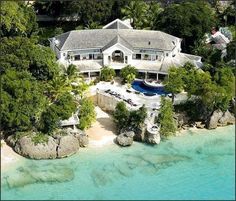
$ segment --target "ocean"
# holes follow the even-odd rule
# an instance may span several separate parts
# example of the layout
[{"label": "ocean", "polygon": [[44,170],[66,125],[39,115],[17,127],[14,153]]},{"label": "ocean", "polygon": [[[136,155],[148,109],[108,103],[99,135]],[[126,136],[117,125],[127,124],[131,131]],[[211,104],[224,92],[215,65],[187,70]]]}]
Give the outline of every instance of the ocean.
[{"label": "ocean", "polygon": [[23,159],[16,165],[8,170],[3,171],[1,175],[1,200],[35,200],[77,200],[81,199],[100,200],[114,199],[137,200],[174,200],[178,199],[185,200],[235,200],[235,128],[233,125],[213,130],[197,130],[185,131],[183,135],[177,137],[173,137],[155,146],[151,146],[136,142],[130,147],[120,147],[116,145],[108,145],[101,148],[81,148],[78,153],[70,157],[64,159],[50,160],[35,160]]}]

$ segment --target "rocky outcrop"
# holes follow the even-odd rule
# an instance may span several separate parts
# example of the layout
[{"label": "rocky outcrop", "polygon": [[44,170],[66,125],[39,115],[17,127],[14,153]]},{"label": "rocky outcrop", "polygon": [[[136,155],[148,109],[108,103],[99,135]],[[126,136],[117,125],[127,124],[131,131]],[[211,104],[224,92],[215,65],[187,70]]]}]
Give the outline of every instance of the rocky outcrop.
[{"label": "rocky outcrop", "polygon": [[18,153],[23,156],[34,159],[48,159],[61,158],[69,156],[75,153],[79,150],[79,147],[86,147],[88,144],[88,137],[84,132],[80,130],[66,129],[60,129],[56,131],[55,131],[52,136],[47,136],[48,139],[47,142],[35,143],[33,139],[38,134],[34,133],[30,133],[32,134],[16,138],[15,136],[9,136],[6,140],[7,143]]},{"label": "rocky outcrop", "polygon": [[228,125],[231,124],[235,124],[235,117],[227,110],[219,120],[219,124],[222,126]]},{"label": "rocky outcrop", "polygon": [[62,136],[59,141],[59,144],[56,151],[57,151],[57,158],[59,158],[66,157],[75,153],[79,150],[79,142],[77,138],[72,135],[65,135],[67,136]]},{"label": "rocky outcrop", "polygon": [[133,139],[136,141],[143,142],[145,141],[145,137],[146,129],[147,129],[146,125],[144,125],[140,128],[135,129],[135,134]]},{"label": "rocky outcrop", "polygon": [[235,118],[228,110],[225,112],[224,113],[220,110],[217,110],[212,113],[212,114],[209,118],[206,124],[206,127],[209,129],[213,129],[218,127],[216,126],[223,126],[231,124],[234,124],[235,122]]},{"label": "rocky outcrop", "polygon": [[135,134],[133,131],[129,131],[127,132],[121,133],[121,134],[117,136],[116,141],[120,146],[128,146],[132,145],[133,141],[133,136],[134,138]]},{"label": "rocky outcrop", "polygon": [[57,154],[56,149],[58,145],[55,140],[55,139],[50,136],[48,138],[48,142],[46,143],[40,143],[36,144],[32,141],[32,137],[26,136],[22,136],[24,137],[19,138],[13,148],[17,153],[23,156],[34,159],[52,159],[57,158]]},{"label": "rocky outcrop", "polygon": [[201,129],[205,128],[205,124],[200,121],[199,121],[195,122],[196,129],[197,128]]},{"label": "rocky outcrop", "polygon": [[180,113],[176,113],[175,117],[178,127],[181,128],[185,127],[189,125],[190,119],[187,114],[186,112],[182,112]]},{"label": "rocky outcrop", "polygon": [[160,134],[159,131],[159,127],[155,126],[150,126],[147,128],[146,135],[146,142],[150,144],[159,144],[161,140]]}]

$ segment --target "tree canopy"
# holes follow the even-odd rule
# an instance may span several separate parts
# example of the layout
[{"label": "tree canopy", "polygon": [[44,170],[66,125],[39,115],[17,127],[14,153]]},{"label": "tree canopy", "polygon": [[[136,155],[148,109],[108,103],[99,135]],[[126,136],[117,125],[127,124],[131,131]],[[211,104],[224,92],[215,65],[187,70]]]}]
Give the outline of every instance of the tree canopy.
[{"label": "tree canopy", "polygon": [[211,27],[216,23],[216,19],[213,10],[207,2],[203,1],[193,1],[189,2],[185,1],[178,4],[172,4],[168,5],[155,21],[154,24],[154,29],[160,30],[178,37],[183,38],[184,51],[190,51],[190,46],[194,46],[194,42],[202,38],[206,32],[209,32]]},{"label": "tree canopy", "polygon": [[0,29],[0,36],[17,36],[15,35],[29,36],[33,34],[37,29],[36,16],[34,11],[32,7],[28,6],[23,2],[11,1],[2,1],[1,3],[0,16],[1,20]]}]

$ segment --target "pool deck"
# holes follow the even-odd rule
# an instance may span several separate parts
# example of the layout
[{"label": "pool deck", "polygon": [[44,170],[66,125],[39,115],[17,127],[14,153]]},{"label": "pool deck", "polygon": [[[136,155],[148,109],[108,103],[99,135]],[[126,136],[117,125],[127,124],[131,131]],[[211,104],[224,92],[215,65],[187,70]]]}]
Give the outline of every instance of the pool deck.
[{"label": "pool deck", "polygon": [[[137,91],[132,88],[128,88],[128,86],[127,85],[123,85],[118,82],[114,82],[112,85],[110,82],[99,82],[99,83],[95,85],[90,87],[90,94],[94,94],[95,95],[98,91],[105,94],[105,91],[110,89],[110,90],[115,92],[121,95],[121,101],[124,97],[124,99],[131,99],[133,103],[137,104],[136,108],[135,106],[130,108],[136,109],[140,107],[144,104],[147,108],[148,112],[152,112],[155,110],[159,110],[160,106],[161,97],[162,96],[157,94],[153,96],[145,96],[145,95],[141,93],[137,93]],[[176,95],[174,104],[178,104],[178,103],[186,100],[187,98],[187,94],[185,93],[181,93]],[[107,96],[113,96],[107,93],[106,93]],[[131,105],[127,104],[129,108],[130,106]]]}]

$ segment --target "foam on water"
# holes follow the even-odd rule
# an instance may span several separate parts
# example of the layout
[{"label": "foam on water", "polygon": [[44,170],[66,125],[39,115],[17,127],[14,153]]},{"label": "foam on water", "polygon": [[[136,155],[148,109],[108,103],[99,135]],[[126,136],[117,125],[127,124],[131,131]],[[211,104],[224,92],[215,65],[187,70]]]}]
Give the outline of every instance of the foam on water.
[{"label": "foam on water", "polygon": [[115,145],[110,145],[103,148],[97,148],[81,149],[78,154],[68,158],[57,160],[45,160],[37,161],[24,159],[13,169],[2,173],[1,180],[1,199],[10,199],[14,200],[23,199],[50,199],[48,200],[65,199],[127,199],[183,199],[187,200],[192,199],[235,199],[235,130],[234,126],[230,126],[209,131],[205,130],[189,132],[183,136],[179,137],[174,137],[167,141],[163,142],[157,146],[149,146],[139,143],[134,143],[131,147],[125,148],[121,148]]}]

